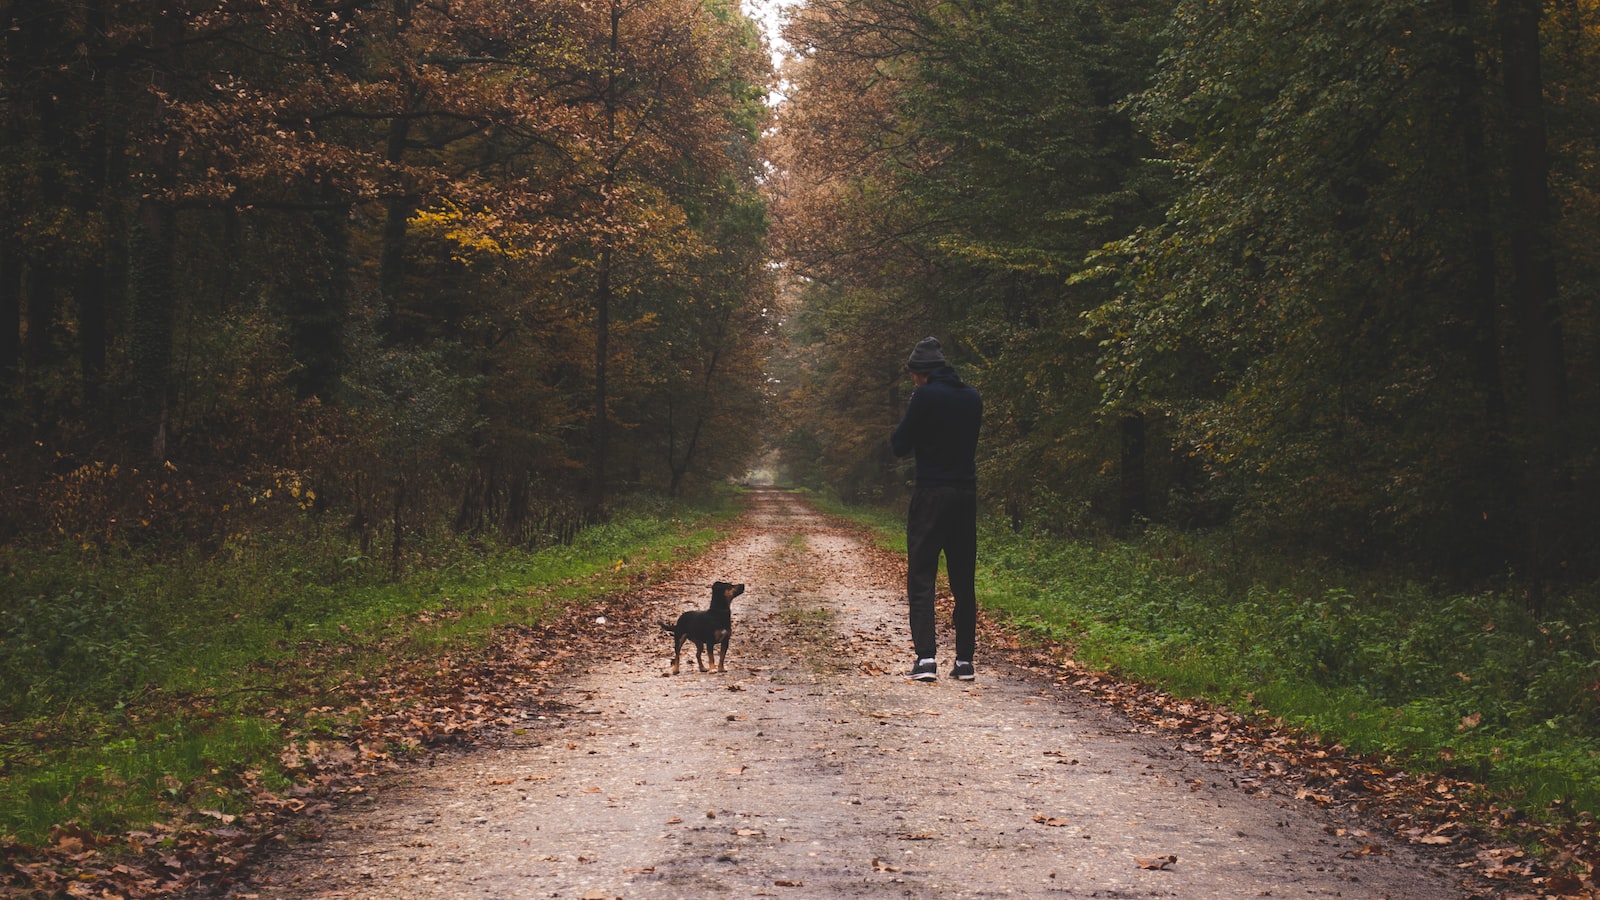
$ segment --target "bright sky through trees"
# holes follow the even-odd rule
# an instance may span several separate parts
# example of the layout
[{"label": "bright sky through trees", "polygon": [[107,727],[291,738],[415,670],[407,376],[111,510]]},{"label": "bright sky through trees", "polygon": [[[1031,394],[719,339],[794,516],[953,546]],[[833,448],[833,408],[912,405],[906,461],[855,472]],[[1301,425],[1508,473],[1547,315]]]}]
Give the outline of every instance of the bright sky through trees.
[{"label": "bright sky through trees", "polygon": [[[789,49],[782,36],[782,22],[787,11],[801,4],[801,0],[744,0],[744,11],[762,30],[771,51],[774,68],[781,72],[784,57]],[[786,96],[786,81],[780,78],[776,88],[769,94],[768,103],[775,106]]]}]

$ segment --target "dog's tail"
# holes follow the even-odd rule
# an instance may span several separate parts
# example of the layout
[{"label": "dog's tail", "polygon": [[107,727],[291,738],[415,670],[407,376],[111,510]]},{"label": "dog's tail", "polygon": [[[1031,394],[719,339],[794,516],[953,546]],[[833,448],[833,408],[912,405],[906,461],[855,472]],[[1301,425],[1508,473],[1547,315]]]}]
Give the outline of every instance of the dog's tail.
[{"label": "dog's tail", "polygon": [[676,627],[673,623],[662,622],[660,625],[661,629],[668,632],[675,632]]}]

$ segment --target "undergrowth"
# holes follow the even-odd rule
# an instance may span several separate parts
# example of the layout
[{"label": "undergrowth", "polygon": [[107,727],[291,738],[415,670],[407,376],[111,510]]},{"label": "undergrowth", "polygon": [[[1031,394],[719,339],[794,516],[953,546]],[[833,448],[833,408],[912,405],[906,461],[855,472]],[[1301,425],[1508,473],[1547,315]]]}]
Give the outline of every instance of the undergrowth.
[{"label": "undergrowth", "polygon": [[[1067,647],[1079,663],[1164,688],[1177,696],[1203,698],[1419,771],[1441,772],[1484,785],[1497,799],[1528,811],[1600,816],[1600,598],[1594,585],[1547,602],[1544,615],[1531,615],[1514,586],[1463,594],[1422,584],[1271,557],[1234,545],[1227,536],[1155,531],[1137,541],[1077,541],[1046,535],[1015,534],[994,521],[981,530],[979,567],[980,606],[1024,632]],[[894,512],[835,509],[875,529],[881,545],[904,552],[903,523]]]},{"label": "undergrowth", "polygon": [[984,535],[984,603],[1028,630],[1068,644],[1079,661],[1159,684],[1179,695],[1202,697],[1342,743],[1354,752],[1383,755],[1420,770],[1441,771],[1481,783],[1502,797],[1532,809],[1561,804],[1577,811],[1600,812],[1600,624],[1587,597],[1573,594],[1543,617],[1534,617],[1509,589],[1464,595],[1406,582],[1362,581],[1352,574],[1253,563],[1255,571],[1242,578],[1229,564],[1240,562],[1217,541],[1156,533],[1140,543],[1076,543],[993,530]]},{"label": "undergrowth", "polygon": [[193,549],[158,556],[148,548],[0,547],[0,840],[36,845],[62,824],[112,834],[188,810],[227,811],[248,801],[240,778],[281,781],[278,758],[289,735],[337,729],[316,697],[396,666],[425,665],[445,654],[482,647],[498,625],[545,622],[564,610],[633,584],[706,549],[733,510],[727,505],[697,509],[640,509],[579,533],[571,544],[526,551],[477,541],[435,538],[414,556],[404,578],[391,579],[389,563],[353,555],[344,538],[258,537],[205,554]]}]

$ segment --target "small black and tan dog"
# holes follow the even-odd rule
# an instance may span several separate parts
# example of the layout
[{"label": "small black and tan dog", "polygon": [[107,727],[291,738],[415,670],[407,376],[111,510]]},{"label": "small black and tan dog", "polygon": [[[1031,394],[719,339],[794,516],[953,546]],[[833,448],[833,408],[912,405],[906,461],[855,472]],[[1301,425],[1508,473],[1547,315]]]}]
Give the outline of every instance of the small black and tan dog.
[{"label": "small black and tan dog", "polygon": [[[662,623],[660,628],[673,634],[674,646],[671,674],[679,674],[681,649],[686,640],[695,643],[697,668],[702,672],[710,671],[702,659],[702,653],[710,655],[718,672],[723,672],[727,650],[731,634],[731,601],[745,591],[745,585],[717,581],[712,586],[710,607],[704,610],[692,610],[683,612],[674,624]],[[720,656],[716,650],[720,644]]]}]

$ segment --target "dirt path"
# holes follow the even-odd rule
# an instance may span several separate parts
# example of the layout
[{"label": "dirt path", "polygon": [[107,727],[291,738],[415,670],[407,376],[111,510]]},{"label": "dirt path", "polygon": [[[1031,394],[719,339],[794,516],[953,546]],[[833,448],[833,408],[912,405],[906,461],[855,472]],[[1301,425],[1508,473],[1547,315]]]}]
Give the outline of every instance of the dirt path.
[{"label": "dirt path", "polygon": [[408,772],[333,816],[322,841],[286,850],[265,865],[242,896],[662,898],[744,897],[1330,897],[1422,900],[1462,896],[1453,871],[1397,845],[1370,854],[1371,838],[1342,836],[1322,810],[1294,800],[1292,789],[1245,781],[1240,771],[1208,762],[981,646],[976,683],[949,680],[946,658],[937,684],[911,683],[900,570],[784,492],[761,492],[752,503],[746,531],[659,591],[659,619],[704,603],[712,579],[747,583],[736,604],[728,673],[665,676],[671,640],[658,630],[630,627],[547,695],[543,710],[565,709],[479,751],[447,756]]}]

